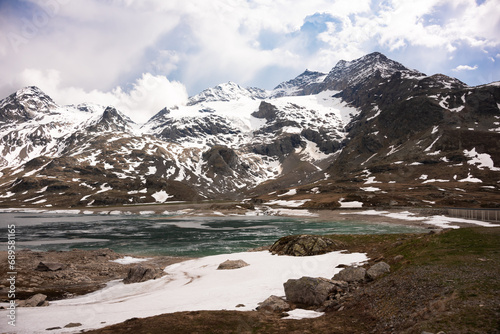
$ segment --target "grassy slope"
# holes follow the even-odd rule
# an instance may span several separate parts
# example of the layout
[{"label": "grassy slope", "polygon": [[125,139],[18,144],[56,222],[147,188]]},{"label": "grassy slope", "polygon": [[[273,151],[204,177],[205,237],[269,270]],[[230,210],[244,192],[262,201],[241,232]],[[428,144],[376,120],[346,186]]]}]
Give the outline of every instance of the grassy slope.
[{"label": "grassy slope", "polygon": [[[169,314],[145,319],[135,319],[97,331],[92,333],[109,333],[130,331],[136,333],[334,333],[414,333],[443,331],[447,333],[500,333],[500,243],[500,228],[468,228],[450,231],[440,234],[412,235],[336,235],[331,237],[346,243],[350,251],[366,251],[371,258],[382,258],[391,265],[391,273],[373,282],[360,287],[346,300],[343,311],[329,313],[318,319],[296,321],[280,320],[278,315],[264,314],[257,312],[212,311]],[[404,259],[397,261],[393,259],[398,255],[402,255]]]}]

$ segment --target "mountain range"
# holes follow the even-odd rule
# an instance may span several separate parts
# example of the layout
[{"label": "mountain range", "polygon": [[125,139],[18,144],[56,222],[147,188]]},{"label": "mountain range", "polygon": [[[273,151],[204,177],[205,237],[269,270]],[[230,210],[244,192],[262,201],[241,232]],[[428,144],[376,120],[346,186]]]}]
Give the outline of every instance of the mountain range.
[{"label": "mountain range", "polygon": [[328,74],[307,70],[294,79],[282,83],[270,91],[257,88],[245,88],[231,82],[207,89],[189,99],[186,104],[162,109],[145,124],[137,124],[113,106],[86,104],[61,106],[37,87],[25,87],[0,101],[0,207],[79,207],[184,201],[195,202],[206,200],[250,200],[254,203],[316,209],[360,207],[500,207],[500,81],[471,88],[457,79],[440,74],[428,76],[375,52],[352,61],[340,61]]}]

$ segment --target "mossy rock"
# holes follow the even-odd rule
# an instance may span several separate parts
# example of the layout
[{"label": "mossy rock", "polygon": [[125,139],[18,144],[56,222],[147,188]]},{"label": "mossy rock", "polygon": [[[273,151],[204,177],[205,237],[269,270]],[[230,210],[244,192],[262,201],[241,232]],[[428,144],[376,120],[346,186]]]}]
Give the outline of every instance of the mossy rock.
[{"label": "mossy rock", "polygon": [[293,236],[287,236],[279,239],[270,248],[271,253],[279,255],[302,256],[309,256],[318,255],[334,251],[343,249],[345,245],[342,242],[333,240],[325,237],[310,235],[297,235]]}]

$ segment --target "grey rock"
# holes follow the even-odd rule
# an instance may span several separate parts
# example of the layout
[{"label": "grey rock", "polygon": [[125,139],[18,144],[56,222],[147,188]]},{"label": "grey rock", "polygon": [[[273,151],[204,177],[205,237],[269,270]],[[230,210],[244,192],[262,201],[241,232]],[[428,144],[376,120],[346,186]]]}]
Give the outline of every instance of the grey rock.
[{"label": "grey rock", "polygon": [[311,235],[296,235],[294,236],[289,236],[281,238],[274,243],[271,247],[270,250],[273,254],[297,256],[309,256],[322,254],[343,248],[344,245],[340,242],[324,237]]},{"label": "grey rock", "polygon": [[290,310],[290,305],[280,297],[273,295],[269,297],[256,308],[260,311],[262,311],[281,312]]},{"label": "grey rock", "polygon": [[351,266],[345,268],[335,275],[334,275],[333,279],[336,280],[344,281],[349,283],[356,282],[360,282],[365,280],[366,278],[366,269],[362,267],[357,267]]},{"label": "grey rock", "polygon": [[163,276],[163,270],[149,265],[145,265],[139,264],[129,269],[127,276],[122,282],[126,284],[142,282],[150,280],[159,278]]},{"label": "grey rock", "polygon": [[395,262],[399,262],[403,260],[404,258],[404,256],[402,255],[398,255],[394,257],[393,260]]},{"label": "grey rock", "polygon": [[217,270],[226,270],[237,269],[248,266],[249,264],[242,260],[226,260],[226,261],[222,263],[218,266]]},{"label": "grey rock", "polygon": [[35,269],[35,270],[40,271],[54,271],[63,270],[65,266],[65,265],[61,263],[51,262],[40,262],[36,268]]},{"label": "grey rock", "polygon": [[65,326],[63,327],[66,328],[70,328],[79,327],[83,325],[80,323],[70,323]]},{"label": "grey rock", "polygon": [[367,270],[366,273],[368,278],[373,280],[377,278],[386,273],[390,273],[390,266],[385,262],[379,262],[374,265]]},{"label": "grey rock", "polygon": [[302,277],[299,279],[290,279],[286,282],[284,284],[286,299],[291,302],[308,305],[321,305],[328,299],[329,294],[337,290],[338,286],[335,281],[323,278]]},{"label": "grey rock", "polygon": [[43,294],[36,294],[25,300],[22,300],[18,302],[18,307],[38,307],[47,306],[49,305],[48,301],[46,301],[47,296]]}]

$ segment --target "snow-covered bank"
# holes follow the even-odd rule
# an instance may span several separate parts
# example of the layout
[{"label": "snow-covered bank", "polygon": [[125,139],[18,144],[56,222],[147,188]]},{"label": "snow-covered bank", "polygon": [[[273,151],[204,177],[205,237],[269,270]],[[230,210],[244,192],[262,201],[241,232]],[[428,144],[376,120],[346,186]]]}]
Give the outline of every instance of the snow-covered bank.
[{"label": "snow-covered bank", "polygon": [[[108,287],[100,291],[81,297],[53,302],[49,307],[17,309],[17,326],[9,329],[11,333],[46,333],[47,328],[61,327],[62,329],[50,331],[54,333],[78,332],[83,329],[97,328],[121,322],[134,317],[145,317],[180,311],[211,310],[253,310],[270,295],[284,296],[283,283],[292,278],[299,278],[303,276],[322,277],[330,278],[339,271],[338,265],[358,263],[368,260],[366,255],[361,253],[344,254],[340,252],[333,252],[317,256],[305,257],[277,256],[265,251],[227,254],[206,257],[175,264],[164,269],[169,274],[158,280],[126,285],[117,281],[112,282]],[[241,259],[248,263],[247,267],[231,270],[216,270],[219,264],[228,259],[233,260]],[[63,329],[69,323],[82,323],[80,327]],[[244,307],[236,307],[242,303]]]},{"label": "snow-covered bank", "polygon": [[[453,223],[458,223],[476,225],[486,227],[500,227],[500,224],[496,224],[477,220],[458,218],[445,216],[441,215],[425,216],[418,216],[408,211],[394,212],[385,211],[369,210],[364,211],[356,212],[349,213],[351,214],[373,216],[379,215],[395,219],[410,221],[417,221],[426,224],[433,225],[440,228],[461,228],[457,225],[453,225]],[[347,213],[340,213],[343,214],[349,214]]]}]

